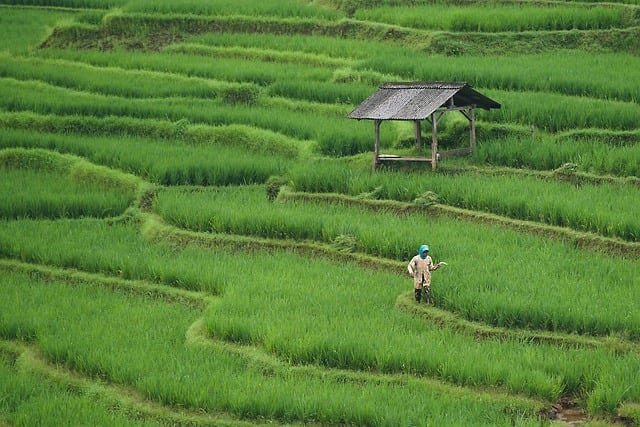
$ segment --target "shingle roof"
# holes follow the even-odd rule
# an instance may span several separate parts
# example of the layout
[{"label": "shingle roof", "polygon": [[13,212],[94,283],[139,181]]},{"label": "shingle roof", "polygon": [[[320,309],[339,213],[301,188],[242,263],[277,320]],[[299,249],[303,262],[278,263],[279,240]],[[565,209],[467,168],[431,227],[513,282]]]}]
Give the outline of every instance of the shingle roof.
[{"label": "shingle roof", "polygon": [[355,119],[408,120],[424,120],[441,106],[445,106],[452,97],[455,106],[464,107],[474,105],[482,109],[500,108],[500,104],[474,90],[465,82],[416,82],[412,83],[387,83],[383,85],[347,116]]}]

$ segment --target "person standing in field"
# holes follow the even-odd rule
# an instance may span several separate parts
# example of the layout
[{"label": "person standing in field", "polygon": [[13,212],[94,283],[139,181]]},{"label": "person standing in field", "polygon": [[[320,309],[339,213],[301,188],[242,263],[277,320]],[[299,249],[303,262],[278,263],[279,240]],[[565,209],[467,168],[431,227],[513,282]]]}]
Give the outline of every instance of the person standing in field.
[{"label": "person standing in field", "polygon": [[409,263],[407,268],[409,273],[414,279],[415,300],[418,304],[423,298],[426,304],[431,304],[431,291],[430,287],[431,283],[431,271],[435,271],[446,263],[441,262],[437,264],[433,263],[432,259],[429,255],[429,245],[421,245],[418,251],[418,255],[414,256]]}]

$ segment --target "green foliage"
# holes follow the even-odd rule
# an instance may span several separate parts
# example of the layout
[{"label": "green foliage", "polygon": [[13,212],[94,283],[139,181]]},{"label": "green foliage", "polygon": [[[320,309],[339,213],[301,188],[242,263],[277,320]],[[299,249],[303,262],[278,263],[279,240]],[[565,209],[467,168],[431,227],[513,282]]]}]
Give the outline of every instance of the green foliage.
[{"label": "green foliage", "polygon": [[[323,164],[316,162],[312,166],[303,165],[292,168],[290,174],[293,185],[297,191],[343,193],[355,196],[376,189],[377,198],[412,201],[428,190],[438,194],[442,203],[467,209],[489,212],[513,218],[540,222],[637,242],[640,236],[640,227],[635,210],[636,189],[632,187],[621,187],[614,184],[597,185],[587,184],[577,187],[571,183],[540,179],[534,176],[501,175],[483,176],[474,174],[446,175],[428,173],[383,172],[371,173],[361,171],[357,174],[344,168],[343,164],[334,161]],[[610,206],[617,206],[613,212]]]},{"label": "green foliage", "polygon": [[493,3],[476,3],[468,5],[435,4],[413,5],[408,7],[388,6],[359,10],[353,15],[357,19],[380,22],[409,27],[431,30],[440,30],[458,32],[514,32],[548,30],[594,29],[615,28],[637,25],[631,9],[624,7],[613,7],[595,6],[588,8],[578,4],[551,5],[541,4],[501,4],[499,8]]}]

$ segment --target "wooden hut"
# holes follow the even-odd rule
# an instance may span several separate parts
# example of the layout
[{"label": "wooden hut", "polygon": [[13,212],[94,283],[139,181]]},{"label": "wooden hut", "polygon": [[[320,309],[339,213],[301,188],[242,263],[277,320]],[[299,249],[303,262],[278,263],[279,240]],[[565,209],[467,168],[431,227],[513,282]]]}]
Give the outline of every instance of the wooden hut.
[{"label": "wooden hut", "polygon": [[[431,163],[431,167],[435,170],[439,158],[458,155],[470,154],[476,146],[475,108],[491,109],[500,108],[500,104],[474,90],[465,82],[413,82],[411,83],[387,83],[383,85],[348,115],[349,118],[360,120],[365,119],[374,121],[374,149],[373,166],[375,170],[383,162],[401,161],[424,162]],[[426,120],[431,123],[432,127],[431,157],[403,157],[395,155],[381,155],[379,150],[380,146],[380,125],[383,120],[394,120],[415,121],[415,129],[416,147],[421,150],[421,121]],[[437,133],[439,120],[444,113],[458,111],[469,120],[470,146],[461,149],[438,152],[438,140]]]}]

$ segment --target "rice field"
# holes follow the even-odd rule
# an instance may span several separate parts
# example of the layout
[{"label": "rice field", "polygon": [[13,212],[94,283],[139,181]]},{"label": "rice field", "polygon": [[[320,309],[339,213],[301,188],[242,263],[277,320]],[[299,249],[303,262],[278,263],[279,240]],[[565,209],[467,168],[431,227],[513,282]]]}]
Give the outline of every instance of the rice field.
[{"label": "rice field", "polygon": [[[636,425],[640,420],[639,221],[640,144],[638,4],[564,1],[545,3],[360,0],[280,1],[10,0],[0,6],[0,188],[0,425],[185,425],[520,426],[562,425],[572,407],[580,425]],[[470,157],[441,159],[438,170],[403,165],[371,171],[374,124],[346,119],[348,113],[386,81],[464,81],[502,105],[500,110],[477,111],[478,145]],[[425,242],[434,261],[448,263],[432,273],[433,305],[417,304],[406,265]],[[430,156],[430,146],[415,148],[412,122],[384,122],[380,136],[382,153]],[[441,149],[460,148],[469,142],[467,119],[448,114],[438,122]],[[431,139],[431,124],[423,122],[422,140]]]}]

